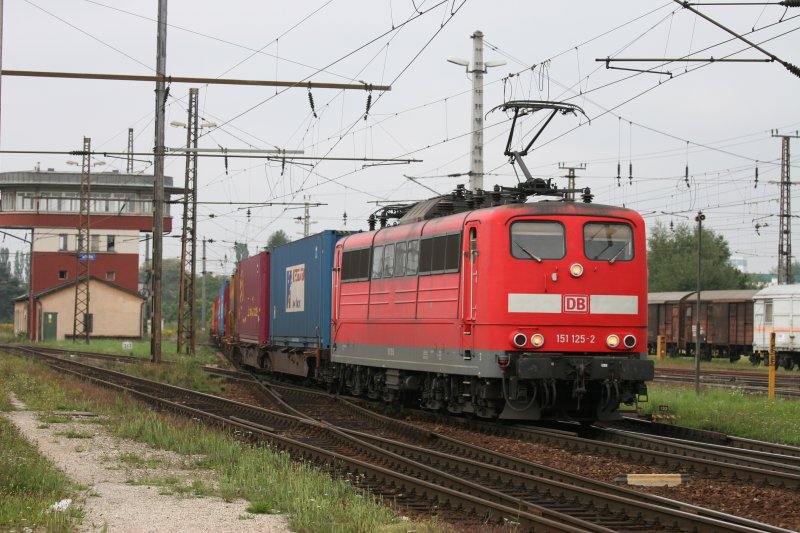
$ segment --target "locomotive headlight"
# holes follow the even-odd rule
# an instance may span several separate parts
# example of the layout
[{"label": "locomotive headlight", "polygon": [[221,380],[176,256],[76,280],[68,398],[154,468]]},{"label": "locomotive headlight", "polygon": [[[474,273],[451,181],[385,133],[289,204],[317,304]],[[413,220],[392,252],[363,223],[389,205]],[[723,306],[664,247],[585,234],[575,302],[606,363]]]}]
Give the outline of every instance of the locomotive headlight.
[{"label": "locomotive headlight", "polygon": [[569,270],[571,275],[576,278],[577,278],[583,275],[584,269],[582,265],[578,263],[575,263],[571,265]]},{"label": "locomotive headlight", "polygon": [[538,348],[544,345],[544,338],[542,334],[537,333],[531,336],[531,342],[534,347]]},{"label": "locomotive headlight", "polygon": [[620,341],[619,337],[615,334],[612,334],[607,337],[607,346],[610,348],[617,348],[619,345]]},{"label": "locomotive headlight", "polygon": [[631,349],[636,345],[636,339],[634,335],[626,335],[623,339],[623,344],[626,348]]},{"label": "locomotive headlight", "polygon": [[527,343],[527,337],[522,333],[517,333],[513,335],[512,339],[512,343],[518,348],[523,348]]}]

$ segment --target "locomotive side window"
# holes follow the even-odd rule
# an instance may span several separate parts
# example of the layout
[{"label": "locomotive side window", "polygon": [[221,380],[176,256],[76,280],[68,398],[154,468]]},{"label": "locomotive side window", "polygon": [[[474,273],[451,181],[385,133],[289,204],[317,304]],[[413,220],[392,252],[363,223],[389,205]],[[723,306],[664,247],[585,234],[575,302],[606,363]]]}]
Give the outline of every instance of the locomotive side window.
[{"label": "locomotive side window", "polygon": [[342,259],[342,282],[353,281],[360,281],[369,279],[370,255],[370,248],[364,248],[362,249],[352,250],[344,252]]},{"label": "locomotive side window", "polygon": [[773,304],[772,300],[765,300],[764,309],[764,321],[765,325],[770,326],[773,324]]},{"label": "locomotive side window", "polygon": [[373,248],[372,265],[372,279],[380,279],[382,275],[383,267],[383,246],[377,246]]},{"label": "locomotive side window", "polygon": [[629,225],[618,223],[589,223],[584,226],[584,249],[585,255],[589,260],[607,261],[611,263],[618,261],[629,261],[633,259],[633,252],[632,231]]},{"label": "locomotive side window", "polygon": [[394,276],[395,264],[395,244],[388,244],[384,246],[383,267],[383,278],[389,278]]},{"label": "locomotive side window", "polygon": [[459,268],[460,245],[461,237],[459,232],[455,234],[441,235],[420,240],[419,269],[419,275],[430,274],[435,274],[453,272],[457,272]]},{"label": "locomotive side window", "polygon": [[557,222],[529,221],[521,221],[512,223],[511,230],[511,253],[514,258],[540,262],[544,259],[562,259],[565,255],[565,234],[563,225]]},{"label": "locomotive side window", "polygon": [[413,241],[408,241],[407,246],[405,275],[416,275],[418,271],[419,261],[419,243],[418,239]]},{"label": "locomotive side window", "polygon": [[406,242],[398,242],[395,246],[394,273],[395,277],[400,277],[405,275],[406,257]]}]

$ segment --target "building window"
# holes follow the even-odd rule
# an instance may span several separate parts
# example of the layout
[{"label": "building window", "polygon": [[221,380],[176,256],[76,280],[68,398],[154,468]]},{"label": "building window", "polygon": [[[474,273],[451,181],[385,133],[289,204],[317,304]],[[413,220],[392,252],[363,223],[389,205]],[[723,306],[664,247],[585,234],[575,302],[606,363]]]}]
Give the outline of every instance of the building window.
[{"label": "building window", "polygon": [[66,280],[68,277],[68,271],[66,270],[59,270],[58,275],[59,280]]},{"label": "building window", "polygon": [[114,281],[115,279],[115,272],[113,271],[110,271],[106,272],[106,280],[109,281]]},{"label": "building window", "polygon": [[14,202],[15,194],[6,192],[5,194],[2,194],[2,211],[14,211]]},{"label": "building window", "polygon": [[108,235],[106,239],[107,243],[107,251],[110,252],[114,252],[115,250],[115,236],[113,235]]},{"label": "building window", "polygon": [[100,245],[100,236],[98,235],[90,235],[90,251],[95,252],[99,251]]},{"label": "building window", "polygon": [[59,251],[67,251],[68,249],[68,235],[66,234],[59,234],[58,238],[59,240]]}]

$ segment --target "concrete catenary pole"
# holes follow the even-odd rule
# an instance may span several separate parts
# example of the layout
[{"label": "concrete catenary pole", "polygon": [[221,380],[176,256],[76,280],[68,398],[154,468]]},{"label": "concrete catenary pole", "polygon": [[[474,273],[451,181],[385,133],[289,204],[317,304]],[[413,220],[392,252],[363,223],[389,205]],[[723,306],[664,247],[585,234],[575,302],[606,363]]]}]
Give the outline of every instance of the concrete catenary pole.
[{"label": "concrete catenary pole", "polygon": [[483,118],[483,85],[485,69],[483,59],[483,34],[479,29],[472,34],[473,44],[473,57],[472,122],[472,143],[470,173],[470,187],[471,191],[483,190],[483,129],[484,125]]},{"label": "concrete catenary pole", "polygon": [[[164,81],[156,81],[155,112],[154,182],[153,201],[153,264],[152,287],[153,303],[152,316],[151,361],[156,362],[161,362],[162,342],[161,338],[162,298],[163,219],[164,211],[164,143],[166,90]],[[168,0],[158,0],[158,7],[156,75],[166,77],[167,1]]]}]

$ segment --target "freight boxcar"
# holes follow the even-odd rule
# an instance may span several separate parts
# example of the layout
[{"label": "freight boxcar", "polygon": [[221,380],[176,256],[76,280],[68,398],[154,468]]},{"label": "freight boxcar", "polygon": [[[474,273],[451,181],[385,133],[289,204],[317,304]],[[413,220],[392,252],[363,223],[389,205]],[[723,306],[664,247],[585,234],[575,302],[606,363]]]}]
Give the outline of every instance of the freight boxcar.
[{"label": "freight boxcar", "polygon": [[[718,290],[714,291],[701,291],[700,314],[700,353],[702,359],[709,360],[713,357],[726,357],[732,362],[740,359],[742,355],[749,356],[752,351],[753,313],[753,297],[757,290]],[[697,326],[696,312],[697,304],[695,291],[685,301],[685,315],[682,338],[685,342],[685,351],[687,355],[694,356],[697,338],[695,334]]]},{"label": "freight boxcar", "polygon": [[695,293],[683,291],[685,292],[660,292],[648,294],[648,348],[650,353],[655,353],[657,345],[657,339],[659,335],[664,337],[666,353],[670,356],[677,356],[685,347],[682,335],[684,331],[685,305],[686,298]]},{"label": "freight boxcar", "polygon": [[770,344],[770,334],[774,332],[775,336],[776,365],[790,370],[796,365],[800,365],[800,285],[774,285],[761,290],[754,295],[754,325],[752,363],[757,364],[762,361],[767,361]]}]

